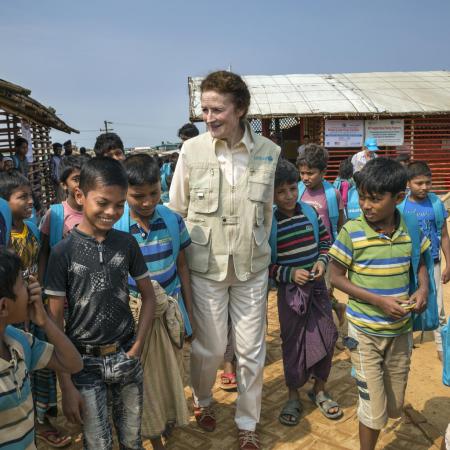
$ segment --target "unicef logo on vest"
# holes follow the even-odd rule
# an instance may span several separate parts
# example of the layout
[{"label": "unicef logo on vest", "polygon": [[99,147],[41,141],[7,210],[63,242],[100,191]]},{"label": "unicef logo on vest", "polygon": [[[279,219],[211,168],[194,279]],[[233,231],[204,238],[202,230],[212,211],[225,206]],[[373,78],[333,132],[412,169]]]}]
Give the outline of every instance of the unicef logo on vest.
[{"label": "unicef logo on vest", "polygon": [[270,155],[268,156],[255,156],[254,158],[255,160],[271,162],[273,161],[273,157]]}]

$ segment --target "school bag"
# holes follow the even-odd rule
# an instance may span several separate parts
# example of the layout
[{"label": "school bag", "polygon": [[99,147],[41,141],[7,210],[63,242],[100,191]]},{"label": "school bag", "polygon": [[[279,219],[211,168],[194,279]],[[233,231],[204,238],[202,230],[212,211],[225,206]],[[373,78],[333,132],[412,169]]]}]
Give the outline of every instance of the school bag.
[{"label": "school bag", "polygon": [[[301,207],[303,213],[306,217],[313,227],[314,236],[317,243],[319,243],[319,227],[318,216],[316,212],[313,207],[306,203],[298,201]],[[274,207],[273,214],[272,225],[269,239],[269,243],[271,248],[271,260],[272,264],[276,263],[278,257],[277,250],[277,241],[278,223],[275,216],[276,207]]]},{"label": "school bag", "polygon": [[50,230],[49,243],[51,248],[63,239],[64,227],[64,206],[60,203],[56,204],[50,206]]},{"label": "school bag", "polygon": [[12,226],[12,215],[9,206],[8,202],[2,198],[0,198],[0,214],[2,215],[5,222],[6,229],[5,244],[6,245],[8,245],[10,239],[10,235]]},{"label": "school bag", "polygon": [[[333,242],[337,237],[338,231],[339,207],[336,195],[335,189],[332,184],[324,180],[322,182],[324,188],[327,204],[328,213],[331,225],[332,230],[332,238]],[[306,187],[303,182],[300,181],[298,184],[298,201],[300,201],[306,189]]]},{"label": "school bag", "polygon": [[[165,223],[172,240],[173,255],[174,262],[176,263],[180,249],[181,242],[180,241],[180,235],[178,221],[176,215],[168,208],[163,205],[157,205],[156,210],[161,217]],[[129,207],[128,203],[125,203],[124,212],[122,216],[113,228],[117,230],[122,231],[129,233],[130,229],[130,220]]]},{"label": "school bag", "polygon": [[24,220],[24,222],[27,226],[30,232],[34,235],[40,245],[40,233],[39,229],[35,223],[32,219],[28,219]]},{"label": "school bag", "polygon": [[346,215],[349,221],[350,220],[355,219],[361,215],[361,210],[359,204],[359,197],[358,192],[356,186],[352,186],[348,191]]},{"label": "school bag", "polygon": [[447,324],[443,327],[441,331],[443,350],[443,383],[448,386],[450,386],[450,316]]}]

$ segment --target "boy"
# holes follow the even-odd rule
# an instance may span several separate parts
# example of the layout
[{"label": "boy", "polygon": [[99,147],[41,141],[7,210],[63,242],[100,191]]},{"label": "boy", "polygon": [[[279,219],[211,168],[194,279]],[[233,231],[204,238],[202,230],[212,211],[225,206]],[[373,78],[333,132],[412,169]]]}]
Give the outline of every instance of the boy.
[{"label": "boy", "polygon": [[[69,373],[74,373],[82,370],[82,362],[79,354],[73,345],[47,315],[41,299],[41,287],[31,276],[28,287],[22,275],[20,258],[7,250],[0,248],[0,424],[0,448],[35,449],[34,434],[34,410],[29,373],[46,367],[53,370],[63,370]],[[31,320],[46,333],[49,343],[43,341],[10,325],[23,322]]]},{"label": "boy", "polygon": [[315,210],[307,204],[298,201],[298,173],[294,165],[285,160],[280,160],[276,169],[274,191],[274,202],[276,206],[274,213],[270,243],[272,248],[272,263],[269,269],[269,276],[279,283],[278,294],[278,308],[281,332],[284,370],[286,383],[289,390],[289,398],[279,416],[279,421],[286,426],[298,425],[303,407],[300,402],[298,391],[310,378],[314,378],[314,388],[307,394],[328,419],[339,419],[343,412],[324,390],[330,372],[334,346],[337,338],[337,331],[333,322],[331,304],[323,278],[328,262],[328,252],[331,245],[328,231]]},{"label": "boy", "polygon": [[107,157],[115,159],[119,161],[125,161],[124,145],[120,137],[115,133],[103,133],[97,137],[94,148],[95,155],[98,157]]},{"label": "boy", "polygon": [[[431,250],[434,262],[434,275],[437,292],[437,299],[439,315],[439,328],[434,331],[437,348],[438,357],[442,362],[442,347],[441,330],[446,322],[446,316],[444,308],[442,284],[446,284],[450,279],[450,241],[447,226],[447,220],[448,214],[444,206],[439,197],[430,192],[432,185],[432,174],[430,168],[425,162],[419,161],[414,161],[407,167],[409,193],[406,199],[400,206],[400,211],[406,214],[411,213],[416,216],[421,229],[424,233],[431,243]],[[441,273],[441,265],[440,261],[441,253],[441,248],[446,262],[445,272]]]},{"label": "boy", "polygon": [[71,155],[64,158],[60,164],[59,171],[60,186],[65,192],[66,200],[58,204],[51,205],[43,219],[40,229],[41,237],[41,248],[39,256],[39,280],[42,282],[44,278],[51,246],[52,247],[69,234],[71,230],[81,222],[82,218],[82,209],[75,199],[75,190],[79,185],[80,172],[85,160],[81,157]]},{"label": "boy", "polygon": [[[139,154],[128,157],[124,164],[128,179],[127,205],[123,216],[115,227],[132,235],[138,243],[146,262],[151,279],[159,283],[168,295],[177,300],[184,320],[186,336],[192,336],[192,297],[189,272],[185,255],[185,248],[190,245],[191,241],[183,220],[180,216],[159,203],[161,194],[160,170],[157,162],[147,154]],[[168,348],[161,348],[161,354],[167,354],[163,361],[155,360],[155,355],[147,354],[142,355],[145,379],[154,380],[148,393],[145,389],[142,430],[143,436],[149,436],[155,449],[162,448],[161,436],[169,423],[180,425],[187,425],[187,410],[182,381],[182,368],[177,365],[167,367],[168,352],[172,351],[172,346]],[[139,294],[136,290],[136,283],[131,279],[129,285],[131,296],[132,309],[139,306]],[[177,395],[164,396],[165,388],[169,384],[181,388]],[[166,367],[166,379],[161,387],[158,382],[158,371]],[[181,352],[173,346],[174,360],[182,361]],[[170,377],[176,373],[176,380],[171,382]],[[155,341],[155,345],[161,345],[161,341]],[[155,414],[156,408],[161,414]]]},{"label": "boy", "polygon": [[419,238],[421,259],[418,271],[418,290],[410,293],[410,267],[413,261],[412,238],[404,220],[397,208],[405,196],[407,177],[406,171],[399,162],[381,157],[368,162],[356,180],[362,214],[357,219],[347,222],[343,227],[329,254],[331,258],[331,281],[336,288],[348,294],[347,318],[349,322],[348,342],[359,394],[359,405],[358,409],[360,445],[362,450],[374,450],[381,429],[386,425],[388,417],[394,418],[401,417],[412,349],[412,329],[411,310],[419,313],[425,309],[428,295],[428,277],[427,268],[423,262],[423,255],[431,244],[425,236]]},{"label": "boy", "polygon": [[26,156],[28,152],[28,142],[25,138],[21,137],[17,137],[15,140],[15,145],[14,154],[12,158],[14,164],[14,168],[18,169],[26,178],[28,176],[29,164]]},{"label": "boy", "polygon": [[[83,370],[72,377],[65,373],[60,373],[63,410],[69,421],[83,424],[84,449],[112,449],[112,434],[108,419],[108,395],[112,400],[112,413],[120,445],[125,448],[142,449],[140,422],[142,410],[142,369],[139,359],[145,337],[151,326],[154,309],[154,293],[143,257],[135,240],[128,234],[112,229],[113,225],[122,216],[128,184],[125,171],[119,162],[109,158],[94,158],[86,163],[81,170],[79,188],[74,189],[76,199],[83,209],[83,219],[67,237],[53,248],[49,260],[45,293],[49,296],[50,311],[62,329],[65,297],[68,304],[68,316],[65,326],[67,335],[82,355],[84,364]],[[142,299],[142,307],[136,331],[128,300],[128,273],[134,278]]]}]

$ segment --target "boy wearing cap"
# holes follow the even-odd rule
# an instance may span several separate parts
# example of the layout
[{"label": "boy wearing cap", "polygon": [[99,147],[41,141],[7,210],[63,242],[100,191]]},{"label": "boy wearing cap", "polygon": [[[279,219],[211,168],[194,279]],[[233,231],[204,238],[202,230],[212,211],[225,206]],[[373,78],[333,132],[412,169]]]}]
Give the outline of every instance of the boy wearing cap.
[{"label": "boy wearing cap", "polygon": [[379,150],[376,139],[374,138],[367,138],[364,143],[364,148],[353,156],[351,161],[353,165],[354,172],[358,172],[363,169],[367,162],[377,157],[375,152]]}]

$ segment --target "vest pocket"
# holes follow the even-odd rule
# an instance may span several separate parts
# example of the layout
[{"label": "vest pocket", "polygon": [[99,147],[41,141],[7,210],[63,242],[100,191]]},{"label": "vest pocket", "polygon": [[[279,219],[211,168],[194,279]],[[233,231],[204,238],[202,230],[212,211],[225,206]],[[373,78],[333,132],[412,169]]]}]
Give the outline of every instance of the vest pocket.
[{"label": "vest pocket", "polygon": [[272,188],[273,172],[265,170],[254,170],[256,171],[251,171],[248,180],[248,198],[253,201],[261,202],[265,202],[272,201]]},{"label": "vest pocket", "polygon": [[212,213],[218,210],[219,183],[220,181],[219,168],[193,168],[190,174],[190,180],[193,180],[190,189],[190,208],[197,213]]},{"label": "vest pocket", "polygon": [[191,270],[201,273],[207,273],[209,266],[209,259],[211,247],[211,228],[199,225],[197,223],[193,223],[186,221],[186,226],[189,232],[192,243],[185,250],[188,265]]},{"label": "vest pocket", "polygon": [[262,226],[252,228],[253,230],[252,255],[251,262],[251,266],[250,268],[252,273],[256,273],[268,268],[270,261],[270,248],[268,242],[268,237],[265,228]]}]

